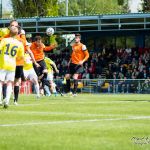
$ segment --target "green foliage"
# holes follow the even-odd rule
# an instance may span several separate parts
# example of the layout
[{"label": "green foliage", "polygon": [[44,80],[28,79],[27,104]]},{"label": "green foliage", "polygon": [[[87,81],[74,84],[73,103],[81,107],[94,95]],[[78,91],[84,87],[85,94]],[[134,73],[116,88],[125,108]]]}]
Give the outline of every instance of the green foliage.
[{"label": "green foliage", "polygon": [[[14,17],[24,17],[43,16],[65,16],[66,14],[66,1],[64,0],[11,0],[14,14]],[[68,0],[68,15],[84,15],[103,14],[110,14],[120,13],[124,12],[124,13],[128,12],[128,0],[94,0],[94,3],[93,0]]]},{"label": "green foliage", "polygon": [[[101,14],[107,14],[127,12],[129,11],[127,6],[128,0],[124,0],[122,4],[123,5],[118,4],[118,0],[95,0],[93,3],[93,0],[68,0],[69,4],[69,15],[84,15]],[[65,1],[59,3],[59,15],[64,16],[65,14]]]},{"label": "green foliage", "polygon": [[142,11],[145,12],[150,12],[150,1],[148,0],[143,0],[142,7]]},{"label": "green foliage", "polygon": [[124,4],[124,0],[118,0],[118,5],[123,5]]},{"label": "green foliage", "polygon": [[58,14],[58,9],[57,0],[43,0],[45,1],[41,0],[11,0],[14,14],[14,17],[26,17],[43,16],[57,16]]}]

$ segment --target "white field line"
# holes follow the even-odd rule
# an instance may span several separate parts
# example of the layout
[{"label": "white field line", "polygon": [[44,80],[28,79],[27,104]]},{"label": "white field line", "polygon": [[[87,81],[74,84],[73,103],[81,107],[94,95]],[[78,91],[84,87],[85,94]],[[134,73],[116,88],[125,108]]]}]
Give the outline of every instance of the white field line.
[{"label": "white field line", "polygon": [[69,112],[45,112],[41,111],[43,112],[39,111],[7,111],[3,113],[8,113],[13,114],[11,113],[18,114],[28,114],[31,115],[31,114],[35,115],[33,114],[38,115],[67,115],[82,116],[110,116],[108,117],[117,116],[123,116],[128,117],[129,115],[114,114],[91,114],[83,113]]},{"label": "white field line", "polygon": [[[46,105],[61,105],[62,104],[67,105],[74,104],[72,105],[83,104],[105,104],[120,103],[131,103],[131,101],[107,101],[103,102],[105,101],[101,102],[85,102],[87,101],[83,102],[79,102],[75,101],[76,102],[60,102],[56,103],[48,102],[50,103],[46,102],[41,103],[29,104],[20,104],[16,107],[21,106],[31,106]],[[10,105],[13,106],[13,105],[14,104]]]},{"label": "white field line", "polygon": [[57,121],[41,122],[32,122],[24,123],[8,124],[0,124],[0,127],[8,127],[23,126],[27,126],[42,125],[46,125],[59,124],[74,123],[83,123],[92,122],[107,121],[115,121],[130,120],[139,120],[150,119],[150,116],[140,116],[142,117],[137,117],[121,118],[107,118],[97,119],[77,120],[73,120]]}]

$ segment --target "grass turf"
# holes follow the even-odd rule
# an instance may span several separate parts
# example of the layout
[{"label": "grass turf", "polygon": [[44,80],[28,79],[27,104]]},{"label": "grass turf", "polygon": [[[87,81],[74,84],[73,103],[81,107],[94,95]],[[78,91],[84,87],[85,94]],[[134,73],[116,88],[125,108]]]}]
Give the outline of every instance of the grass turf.
[{"label": "grass turf", "polygon": [[133,94],[123,95],[103,95],[81,94],[76,97],[48,97],[41,97],[41,99],[37,100],[34,95],[20,95],[19,106],[14,106],[12,102],[8,109],[4,109],[0,106],[0,150],[17,150],[15,149],[23,150],[71,150],[149,150],[150,148],[150,95],[144,95]]}]

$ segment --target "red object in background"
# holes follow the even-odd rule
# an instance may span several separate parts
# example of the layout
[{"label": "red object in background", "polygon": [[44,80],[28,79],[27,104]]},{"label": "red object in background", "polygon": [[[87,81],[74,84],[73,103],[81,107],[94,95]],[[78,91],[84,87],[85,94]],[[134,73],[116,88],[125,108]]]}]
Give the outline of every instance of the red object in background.
[{"label": "red object in background", "polygon": [[21,83],[20,94],[32,94],[32,85],[31,81],[26,81]]}]

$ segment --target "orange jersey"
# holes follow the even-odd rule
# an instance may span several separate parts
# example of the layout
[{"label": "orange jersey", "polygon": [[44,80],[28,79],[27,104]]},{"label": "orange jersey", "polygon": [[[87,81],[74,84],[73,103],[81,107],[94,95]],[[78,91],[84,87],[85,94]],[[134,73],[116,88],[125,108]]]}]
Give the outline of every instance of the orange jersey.
[{"label": "orange jersey", "polygon": [[[25,35],[17,35],[17,38],[16,39],[22,42],[24,46],[24,53],[26,49],[26,39]],[[24,64],[24,59],[20,60],[17,60],[16,63],[17,66],[23,66]]]},{"label": "orange jersey", "polygon": [[79,62],[85,60],[85,61],[89,58],[89,54],[85,45],[81,43],[77,44],[76,43],[72,45],[72,51],[73,49],[71,57],[71,62],[74,64],[79,64]]},{"label": "orange jersey", "polygon": [[53,46],[46,46],[42,43],[39,47],[36,42],[33,42],[30,47],[31,50],[33,54],[36,61],[40,61],[44,59],[45,55],[44,56],[44,51],[49,51],[53,49],[55,47]]}]

